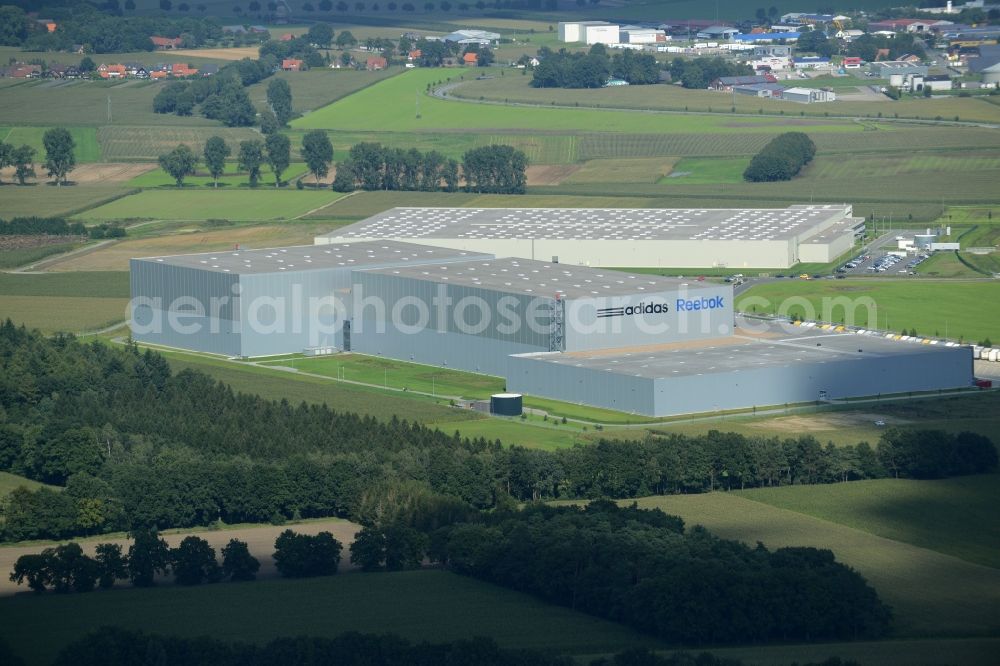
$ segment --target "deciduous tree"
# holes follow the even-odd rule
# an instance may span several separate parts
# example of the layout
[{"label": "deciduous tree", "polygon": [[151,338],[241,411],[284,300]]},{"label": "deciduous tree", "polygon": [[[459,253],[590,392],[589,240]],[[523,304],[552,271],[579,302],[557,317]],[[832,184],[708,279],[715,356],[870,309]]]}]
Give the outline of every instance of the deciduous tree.
[{"label": "deciduous tree", "polygon": [[54,177],[57,185],[65,183],[68,173],[74,169],[76,164],[75,149],[75,142],[69,131],[64,128],[52,128],[43,134],[43,144],[46,152],[46,156],[43,165],[50,177]]},{"label": "deciduous tree", "polygon": [[197,158],[193,151],[185,144],[181,144],[170,152],[159,157],[158,160],[160,167],[174,179],[178,188],[183,187],[183,182],[185,177],[194,173],[197,162]]},{"label": "deciduous tree", "polygon": [[206,166],[214,181],[214,187],[218,188],[218,180],[225,170],[226,159],[230,156],[231,150],[229,146],[222,137],[216,136],[212,136],[206,142],[204,148],[204,158]]},{"label": "deciduous tree", "polygon": [[290,87],[287,81],[283,79],[274,79],[268,84],[266,96],[268,105],[276,117],[281,126],[285,126],[293,116],[292,95]]},{"label": "deciduous tree", "polygon": [[287,136],[278,133],[267,136],[265,143],[267,161],[273,172],[275,179],[275,188],[279,187],[281,182],[281,175],[288,167],[290,163],[290,142]]},{"label": "deciduous tree", "polygon": [[325,177],[329,171],[329,166],[333,159],[334,150],[327,133],[323,130],[314,130],[309,132],[304,136],[301,152],[308,168],[315,178],[318,186],[320,178]]},{"label": "deciduous tree", "polygon": [[250,581],[255,579],[260,566],[259,561],[250,554],[247,543],[233,538],[222,550],[223,560],[222,569],[223,575],[233,581]]},{"label": "deciduous tree", "polygon": [[240,143],[240,150],[238,158],[238,165],[240,169],[247,172],[249,177],[249,185],[255,188],[260,178],[261,167],[264,161],[264,143],[258,140],[247,140]]}]

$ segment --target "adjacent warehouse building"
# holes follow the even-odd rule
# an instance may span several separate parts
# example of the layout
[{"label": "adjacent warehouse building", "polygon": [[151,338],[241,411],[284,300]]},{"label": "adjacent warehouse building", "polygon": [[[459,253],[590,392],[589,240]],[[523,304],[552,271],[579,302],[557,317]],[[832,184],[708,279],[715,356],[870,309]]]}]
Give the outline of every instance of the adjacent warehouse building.
[{"label": "adjacent warehouse building", "polygon": [[851,249],[856,236],[864,232],[864,218],[855,218],[849,205],[798,205],[783,209],[530,209],[396,208],[315,238],[317,244],[385,240],[419,243],[505,257],[522,257],[597,267],[683,267],[786,268],[800,262],[829,262]]}]

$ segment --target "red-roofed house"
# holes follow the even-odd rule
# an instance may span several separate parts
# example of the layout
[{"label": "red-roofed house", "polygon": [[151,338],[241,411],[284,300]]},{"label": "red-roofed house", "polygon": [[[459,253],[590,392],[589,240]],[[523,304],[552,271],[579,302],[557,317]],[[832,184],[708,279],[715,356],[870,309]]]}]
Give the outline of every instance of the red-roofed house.
[{"label": "red-roofed house", "polygon": [[289,58],[287,59],[283,59],[282,64],[282,71],[296,72],[301,71],[303,66],[303,61],[300,59]]},{"label": "red-roofed house", "polygon": [[20,63],[12,66],[6,71],[6,75],[12,78],[34,78],[40,76],[42,72],[41,65],[33,64],[26,64]]},{"label": "red-roofed house", "polygon": [[379,56],[372,56],[367,59],[366,64],[366,69],[369,71],[376,71],[385,69],[388,64],[386,58]]},{"label": "red-roofed house", "polygon": [[290,33],[285,33],[280,36],[280,41],[284,42],[288,42],[293,40],[294,39],[294,35]]},{"label": "red-roofed house", "polygon": [[842,65],[846,69],[860,68],[862,63],[862,57],[857,57],[849,56],[843,58]]},{"label": "red-roofed house", "polygon": [[199,69],[191,68],[185,63],[173,63],[170,72],[172,76],[182,78],[196,75]]},{"label": "red-roofed house", "polygon": [[168,75],[166,71],[160,70],[154,70],[148,73],[151,79],[157,80],[166,78]]},{"label": "red-roofed house", "polygon": [[150,39],[154,46],[158,50],[172,50],[180,47],[182,42],[182,38],[170,38],[159,36],[151,36]]},{"label": "red-roofed house", "polygon": [[419,49],[415,49],[408,52],[408,60],[413,60],[421,57],[423,52]]},{"label": "red-roofed house", "polygon": [[463,61],[464,65],[469,66],[476,66],[478,62],[478,54],[471,52],[463,54]]},{"label": "red-roofed house", "polygon": [[97,67],[97,71],[100,77],[106,79],[114,79],[125,78],[127,75],[127,68],[122,64],[114,64],[108,65],[103,63]]}]

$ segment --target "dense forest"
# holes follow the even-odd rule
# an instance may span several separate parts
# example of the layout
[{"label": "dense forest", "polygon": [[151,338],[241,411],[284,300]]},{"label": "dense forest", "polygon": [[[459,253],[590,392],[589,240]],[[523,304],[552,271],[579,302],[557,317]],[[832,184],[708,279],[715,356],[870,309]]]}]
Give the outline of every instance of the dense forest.
[{"label": "dense forest", "polygon": [[502,446],[499,441],[470,440],[397,419],[384,422],[315,405],[293,405],[238,393],[202,373],[187,370],[174,374],[163,356],[135,348],[82,343],[70,336],[46,337],[6,322],[0,326],[0,469],[66,488],[62,491],[17,489],[3,504],[3,540],[67,537],[143,527],[185,527],[215,522],[255,522],[326,516],[350,517],[365,522],[371,511],[391,511],[432,499],[445,512],[488,508],[520,500],[620,498],[785,484],[824,483],[890,476],[928,478],[995,470],[997,453],[988,438],[973,434],[889,429],[877,445],[825,446],[809,435],[783,439],[713,432],[703,436],[657,435],[638,442],[609,440],[554,452]]},{"label": "dense forest", "polygon": [[684,88],[693,89],[705,89],[718,77],[754,75],[753,69],[748,65],[731,62],[718,57],[701,57],[688,60],[682,57],[672,59],[670,63],[669,71],[673,82],[681,84]]},{"label": "dense forest", "polygon": [[171,113],[182,116],[192,115],[195,106],[200,104],[201,114],[207,118],[221,121],[227,126],[252,126],[256,120],[256,114],[245,88],[268,78],[276,69],[276,64],[266,59],[255,60],[243,59],[223,66],[215,76],[198,78],[193,81],[175,81],[167,83],[153,99],[153,112],[162,114]]}]

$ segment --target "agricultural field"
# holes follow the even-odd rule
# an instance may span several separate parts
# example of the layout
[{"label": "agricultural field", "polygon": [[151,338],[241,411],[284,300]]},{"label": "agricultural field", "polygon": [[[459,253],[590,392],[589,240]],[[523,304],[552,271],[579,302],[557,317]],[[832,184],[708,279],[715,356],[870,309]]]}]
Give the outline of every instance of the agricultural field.
[{"label": "agricultural field", "polygon": [[[830,103],[807,105],[791,102],[758,98],[714,91],[685,89],[677,85],[656,85],[587,89],[555,89],[530,87],[531,75],[500,75],[498,71],[492,71],[494,79],[468,81],[448,91],[448,95],[469,100],[549,106],[553,104],[569,107],[591,107],[661,111],[703,111],[723,113],[752,114],[788,115],[791,123],[797,122],[792,118],[844,117],[899,118],[933,120],[960,120],[992,123],[1000,121],[1000,107],[977,97],[962,98],[885,100],[875,101],[838,101]],[[871,80],[862,80],[851,77],[848,83],[852,86],[871,84]],[[794,79],[793,85],[800,85],[800,79]]]},{"label": "agricultural field", "polygon": [[[447,79],[446,74],[434,69],[415,69],[376,84],[291,123],[293,128],[310,129],[370,130],[388,126],[398,131],[414,131],[422,129],[474,129],[589,130],[599,127],[608,132],[643,132],[654,133],[713,132],[722,134],[773,133],[787,128],[788,123],[771,118],[745,117],[734,119],[723,116],[699,117],[681,114],[651,114],[623,111],[606,111],[579,109],[522,108],[515,113],[503,105],[472,105],[433,98],[423,94],[428,86]],[[863,130],[858,124],[843,121],[798,120],[816,132],[852,133]]]},{"label": "agricultural field", "polygon": [[102,204],[130,193],[129,189],[116,185],[96,185],[59,187],[38,183],[34,185],[22,186],[7,184],[0,186],[1,217],[5,219],[18,216],[49,216],[70,215]]},{"label": "agricultural field", "polygon": [[345,195],[329,190],[274,190],[263,185],[256,190],[240,191],[206,191],[168,189],[144,191],[84,212],[76,217],[85,220],[113,220],[146,219],[191,220],[222,219],[233,221],[258,220],[262,221],[296,219],[330,203]]},{"label": "agricultural field", "polygon": [[506,647],[533,648],[571,654],[589,654],[613,652],[637,645],[657,645],[654,641],[621,626],[539,601],[529,596],[440,570],[392,573],[351,573],[305,580],[264,580],[252,583],[191,587],[169,586],[158,589],[129,589],[74,595],[19,596],[0,600],[0,637],[30,664],[50,663],[60,648],[87,632],[109,624],[166,634],[189,636],[209,635],[227,641],[265,642],[279,636],[307,635],[331,637],[347,631],[396,634],[416,642],[442,642],[487,635]]},{"label": "agricultural field", "polygon": [[[176,188],[175,180],[160,168],[154,168],[126,182],[128,186],[139,188],[160,188],[165,187]],[[219,178],[218,187],[222,188],[249,187],[249,179],[246,172],[241,172],[235,162],[227,162],[224,175]],[[198,165],[194,175],[185,177],[184,188],[194,188],[201,189],[215,187],[215,182],[202,163]],[[282,181],[291,182],[305,175],[307,171],[305,164],[299,163],[293,163],[282,173]],[[261,170],[260,188],[273,184],[273,173],[266,167]],[[231,146],[236,153],[238,146]],[[306,181],[312,183],[312,178],[308,177]]]},{"label": "agricultural field", "polygon": [[677,169],[677,158],[664,158],[601,159],[585,162],[579,169],[568,176],[563,182],[574,184],[607,183],[653,183]]},{"label": "agricultural field", "polygon": [[79,242],[67,242],[36,244],[31,244],[21,247],[6,246],[0,239],[0,269],[12,269],[29,265],[51,256],[69,251],[81,246]]},{"label": "agricultural field", "polygon": [[[155,114],[152,109],[153,99],[162,87],[162,82],[134,80],[123,81],[53,80],[14,81],[6,78],[0,85],[0,94],[5,99],[0,109],[0,124],[24,124],[48,126],[85,126],[89,127],[151,125],[217,126],[217,122],[195,115],[183,117],[172,114]],[[110,98],[111,121],[107,118]]]},{"label": "agricultural field", "polygon": [[1000,475],[990,474],[931,481],[884,479],[806,487],[766,488],[743,491],[741,496],[751,500],[851,527],[879,536],[948,554],[976,564],[1000,569],[1000,529],[993,517],[1000,498]]},{"label": "agricultural field", "polygon": [[79,271],[128,271],[130,258],[216,251],[230,249],[236,244],[246,247],[261,248],[295,245],[310,245],[315,235],[329,230],[329,225],[312,222],[288,221],[278,225],[274,224],[256,226],[246,225],[180,224],[176,223],[150,224],[158,233],[141,234],[147,227],[138,227],[129,233],[131,237],[110,244],[90,253],[76,255],[54,262],[49,269],[56,272]]},{"label": "agricultural field", "polygon": [[262,140],[260,133],[252,128],[228,128],[219,126],[203,127],[189,127],[161,126],[157,124],[151,126],[102,126],[96,132],[104,159],[108,161],[142,161],[155,162],[159,155],[166,153],[182,143],[187,145],[198,155],[203,154],[204,144],[211,136],[220,136],[236,151],[241,141],[258,139]]},{"label": "agricultural field", "polygon": [[0,316],[31,328],[37,328],[45,332],[80,332],[97,330],[126,320],[129,292],[128,272],[91,272],[84,273],[0,273]]},{"label": "agricultural field", "polygon": [[759,541],[771,548],[790,546],[810,546],[832,550],[838,559],[861,573],[893,609],[896,637],[996,635],[998,624],[995,610],[1000,602],[1000,570],[967,562],[947,554],[878,536],[848,526],[750,500],[740,493],[718,493],[649,497],[638,500],[639,507],[660,509],[683,518],[688,526],[701,524],[720,537],[740,540],[752,545]]},{"label": "agricultural field", "polygon": [[[0,141],[11,144],[15,146],[28,145],[36,149],[36,171],[41,179],[45,178],[45,171],[39,164],[44,160],[45,152],[43,141],[43,135],[50,127],[0,127]],[[97,141],[96,133],[93,128],[75,127],[67,127],[76,143],[74,153],[78,164],[100,161],[101,156]],[[0,88],[0,94],[6,94],[6,91]]]},{"label": "agricultural field", "polygon": [[[758,285],[743,293],[737,300],[737,307],[742,310],[797,315],[809,318],[823,317],[824,304],[835,322],[853,315],[833,299],[846,299],[853,312],[854,325],[889,330],[916,329],[918,334],[944,336],[957,340],[976,341],[986,338],[1000,339],[1000,309],[983,307],[984,303],[1000,303],[1000,283],[985,281],[962,281],[896,280],[865,278],[830,282],[792,280]],[[867,303],[874,303],[873,313],[869,315]],[[806,302],[811,311],[805,312]]]},{"label": "agricultural field", "polygon": [[346,69],[342,70],[315,69],[304,72],[280,72],[248,88],[247,91],[255,108],[266,108],[266,90],[271,81],[278,79],[285,79],[291,88],[294,112],[301,114],[307,114],[370,85],[400,73],[399,67],[373,72]]}]

